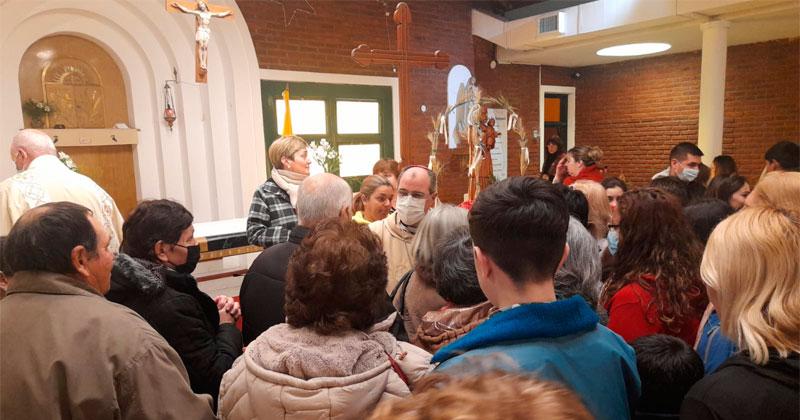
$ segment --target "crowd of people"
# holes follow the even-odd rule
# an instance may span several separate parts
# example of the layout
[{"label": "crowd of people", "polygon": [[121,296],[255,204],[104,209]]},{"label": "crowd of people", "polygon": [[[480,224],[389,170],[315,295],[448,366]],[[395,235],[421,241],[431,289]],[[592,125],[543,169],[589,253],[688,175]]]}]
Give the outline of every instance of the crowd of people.
[{"label": "crowd of people", "polygon": [[[335,174],[310,175],[306,141],[294,135],[275,140],[270,147],[271,176],[255,191],[247,220],[247,240],[265,248],[250,266],[236,298],[203,294],[192,274],[200,258],[191,212],[178,202],[164,199],[142,201],[123,222],[107,194],[89,179],[71,172],[61,180],[72,190],[67,195],[47,176],[56,154],[52,142],[42,131],[24,130],[12,141],[11,155],[21,172],[0,185],[6,230],[0,239],[0,414],[1,418],[212,418],[471,419],[514,418],[595,419],[709,419],[800,418],[800,146],[781,141],[766,151],[764,172],[752,188],[729,155],[717,156],[709,168],[702,164],[703,152],[693,143],[678,143],[669,154],[668,167],[654,176],[649,185],[633,187],[620,178],[608,177],[600,148],[582,145],[566,151],[558,138],[549,139],[541,177],[513,177],[491,184],[471,204],[439,204],[436,174],[428,168],[381,159],[357,191]],[[35,191],[53,191],[29,199],[32,184]]]}]

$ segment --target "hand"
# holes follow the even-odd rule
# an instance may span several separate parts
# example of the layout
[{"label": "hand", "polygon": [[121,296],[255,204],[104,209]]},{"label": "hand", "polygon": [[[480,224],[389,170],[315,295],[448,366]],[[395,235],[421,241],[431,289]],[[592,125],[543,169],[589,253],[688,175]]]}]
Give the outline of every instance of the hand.
[{"label": "hand", "polygon": [[219,323],[220,325],[228,323],[233,325],[236,321],[236,320],[231,314],[224,310],[219,310],[219,316],[220,320]]},{"label": "hand", "polygon": [[554,179],[558,181],[562,180],[566,177],[567,173],[566,160],[566,156],[565,156],[561,158],[557,164],[556,169],[556,173]]},{"label": "hand", "polygon": [[230,307],[234,301],[231,297],[223,295],[218,295],[213,299],[215,303],[217,306],[218,310],[223,310],[226,306]]},{"label": "hand", "polygon": [[225,312],[233,317],[234,321],[238,320],[241,315],[241,311],[240,304],[230,297],[222,295],[220,295],[216,297],[215,296],[214,300],[220,312]]},{"label": "hand", "polygon": [[228,312],[237,322],[240,317],[241,317],[241,310],[239,302],[234,301],[232,307]]}]

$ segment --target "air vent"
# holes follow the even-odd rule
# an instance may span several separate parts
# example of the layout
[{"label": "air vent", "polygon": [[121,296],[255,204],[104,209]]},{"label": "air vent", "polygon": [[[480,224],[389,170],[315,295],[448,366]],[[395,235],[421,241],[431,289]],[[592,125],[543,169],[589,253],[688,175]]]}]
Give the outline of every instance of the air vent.
[{"label": "air vent", "polygon": [[565,12],[558,12],[540,17],[539,22],[539,34],[544,35],[550,35],[565,34]]}]

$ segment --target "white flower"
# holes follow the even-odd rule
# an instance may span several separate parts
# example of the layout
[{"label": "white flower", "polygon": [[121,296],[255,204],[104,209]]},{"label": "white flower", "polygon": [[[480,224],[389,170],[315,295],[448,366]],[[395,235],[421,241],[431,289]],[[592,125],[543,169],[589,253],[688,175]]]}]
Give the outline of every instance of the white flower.
[{"label": "white flower", "polygon": [[325,138],[322,138],[320,142],[321,145],[324,146],[329,146],[329,144]]},{"label": "white flower", "polygon": [[37,108],[41,108],[40,109],[44,107],[44,106],[42,102],[37,102],[36,105]]},{"label": "white flower", "polygon": [[337,156],[337,152],[332,150],[327,153],[327,158],[330,159],[335,159]]},{"label": "white flower", "polygon": [[44,112],[49,113],[51,110],[49,106],[44,106]]}]

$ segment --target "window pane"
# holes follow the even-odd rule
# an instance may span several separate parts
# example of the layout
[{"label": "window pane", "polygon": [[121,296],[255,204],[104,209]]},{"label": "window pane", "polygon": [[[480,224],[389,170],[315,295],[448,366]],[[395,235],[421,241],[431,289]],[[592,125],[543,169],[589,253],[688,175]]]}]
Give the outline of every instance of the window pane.
[{"label": "window pane", "polygon": [[344,177],[353,176],[371,175],[373,166],[380,158],[380,144],[364,144],[350,145],[340,144],[338,148],[340,156],[340,176]]},{"label": "window pane", "polygon": [[379,105],[377,102],[353,101],[337,101],[337,132],[340,134],[375,134],[379,133],[379,125],[380,121],[379,110]]},{"label": "window pane", "polygon": [[[298,135],[309,134],[326,134],[326,125],[325,102],[321,100],[290,100],[290,108],[293,133]],[[281,99],[276,101],[277,126],[279,135],[283,133],[283,129],[285,112],[285,102]]]}]

